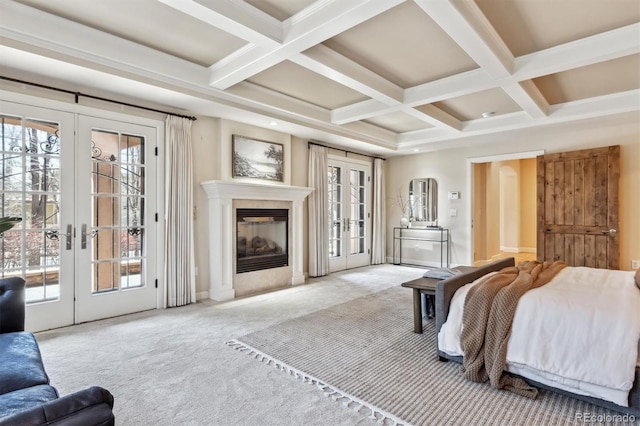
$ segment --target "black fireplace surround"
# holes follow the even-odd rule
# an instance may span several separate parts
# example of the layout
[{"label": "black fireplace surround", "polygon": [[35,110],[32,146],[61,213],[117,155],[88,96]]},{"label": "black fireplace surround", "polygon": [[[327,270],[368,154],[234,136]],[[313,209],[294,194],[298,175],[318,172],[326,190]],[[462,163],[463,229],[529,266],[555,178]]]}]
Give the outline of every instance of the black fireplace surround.
[{"label": "black fireplace surround", "polygon": [[236,209],[236,274],[266,269],[288,266],[288,219],[289,213],[288,209]]}]

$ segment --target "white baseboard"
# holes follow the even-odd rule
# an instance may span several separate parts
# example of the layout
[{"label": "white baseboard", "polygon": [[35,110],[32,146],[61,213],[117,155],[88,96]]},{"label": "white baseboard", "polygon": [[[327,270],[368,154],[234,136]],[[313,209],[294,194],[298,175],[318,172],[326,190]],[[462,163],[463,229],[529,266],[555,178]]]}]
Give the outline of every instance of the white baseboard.
[{"label": "white baseboard", "polygon": [[520,253],[519,248],[513,247],[509,247],[501,246],[500,249],[502,252],[511,253]]},{"label": "white baseboard", "polygon": [[[501,246],[500,249],[502,252],[511,253],[536,253],[536,248],[534,247],[517,247],[519,248]],[[499,256],[499,254],[494,256]]]},{"label": "white baseboard", "polygon": [[205,299],[209,299],[209,292],[207,291],[203,291],[205,292],[200,292],[196,293],[196,301],[200,301]]}]

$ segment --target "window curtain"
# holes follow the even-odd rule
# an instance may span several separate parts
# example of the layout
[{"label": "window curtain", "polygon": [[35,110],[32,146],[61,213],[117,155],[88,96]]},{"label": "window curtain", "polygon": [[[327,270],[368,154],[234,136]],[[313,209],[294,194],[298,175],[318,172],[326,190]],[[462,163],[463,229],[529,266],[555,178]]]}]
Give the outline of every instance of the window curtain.
[{"label": "window curtain", "polygon": [[385,191],[384,160],[376,158],[373,163],[373,190],[372,223],[372,249],[371,264],[382,264],[386,263],[386,223],[385,200],[384,202]]},{"label": "window curtain", "polygon": [[165,166],[166,182],[165,267],[165,307],[183,306],[196,301],[195,290],[193,203],[193,171],[191,130],[192,120],[173,116],[169,116],[166,120],[165,126],[166,142],[166,161]]},{"label": "window curtain", "polygon": [[329,235],[328,188],[328,157],[327,148],[315,145],[310,145],[308,178],[309,186],[314,189],[308,198],[309,242],[309,276],[314,277],[323,276],[329,274]]},{"label": "window curtain", "polygon": [[437,184],[435,179],[427,179],[426,201],[427,211],[427,221],[432,222],[436,221],[437,209]]}]

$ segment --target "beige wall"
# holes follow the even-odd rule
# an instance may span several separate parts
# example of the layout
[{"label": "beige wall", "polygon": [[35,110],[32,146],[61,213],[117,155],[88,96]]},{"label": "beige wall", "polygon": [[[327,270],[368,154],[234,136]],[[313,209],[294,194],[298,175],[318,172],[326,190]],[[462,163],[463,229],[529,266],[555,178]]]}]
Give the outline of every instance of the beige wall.
[{"label": "beige wall", "polygon": [[[497,144],[487,144],[391,158],[387,160],[387,257],[392,255],[392,227],[399,226],[400,212],[393,204],[397,188],[407,192],[408,183],[412,178],[433,177],[438,181],[439,195],[439,224],[451,229],[452,251],[452,264],[472,264],[471,212],[470,183],[473,172],[469,159],[479,157],[543,150],[548,153],[594,148],[600,146],[621,145],[620,209],[620,261],[621,269],[630,269],[631,259],[640,259],[640,189],[640,169],[637,165],[640,155],[640,141],[623,136],[617,137],[618,132],[603,128],[601,132],[581,137],[585,140],[575,140],[575,136],[566,134],[532,140],[534,135],[518,139],[507,145]],[[490,191],[486,201],[486,216],[491,217],[499,204],[494,191]],[[497,233],[492,231],[486,234],[486,254],[490,255],[496,245]],[[535,235],[521,235],[524,247],[534,247]],[[526,199],[523,207],[527,216],[531,214],[535,215],[535,208],[530,207],[536,200]],[[535,179],[531,174],[532,165],[527,164],[522,167],[526,176],[521,181],[524,186],[526,180]],[[461,191],[460,200],[447,200],[447,193],[451,191]],[[457,209],[457,217],[451,217],[448,211],[453,208]],[[522,215],[521,220],[531,220]],[[487,177],[492,173],[488,170]]]},{"label": "beige wall", "polygon": [[[297,186],[308,187],[308,151],[307,140],[295,137],[292,137],[291,146],[291,185]],[[306,198],[303,204],[303,245],[304,249],[303,258],[303,270],[306,276],[308,276],[308,202]]]},{"label": "beige wall", "polygon": [[196,293],[208,292],[209,286],[209,261],[208,238],[209,229],[208,222],[208,202],[207,195],[199,184],[204,181],[220,179],[220,170],[219,165],[220,151],[219,134],[220,120],[201,116],[192,126],[193,160],[194,174],[193,178],[194,190],[194,222],[195,236],[194,240],[195,248],[197,273],[196,278]]},{"label": "beige wall", "polygon": [[[451,255],[454,263],[469,264],[466,258],[469,248],[469,243],[471,239],[469,210],[467,204],[470,195],[466,190],[467,165],[465,157],[461,157],[459,150],[446,150],[432,153],[388,158],[386,166],[386,179],[387,245],[387,259],[391,260],[393,246],[393,227],[400,226],[400,220],[402,213],[395,203],[398,190],[407,195],[410,180],[416,178],[434,178],[438,184],[438,224],[451,230]],[[452,191],[460,191],[460,200],[449,200],[446,195]],[[439,251],[437,251],[438,257],[420,259],[426,262],[439,262]],[[457,209],[457,216],[451,218],[450,209]]]}]

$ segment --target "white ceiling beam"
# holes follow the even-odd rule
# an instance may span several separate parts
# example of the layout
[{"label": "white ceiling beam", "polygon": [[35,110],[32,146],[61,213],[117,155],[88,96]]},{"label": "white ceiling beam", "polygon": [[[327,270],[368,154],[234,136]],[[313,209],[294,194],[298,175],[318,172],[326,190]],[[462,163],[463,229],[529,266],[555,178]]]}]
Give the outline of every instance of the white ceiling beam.
[{"label": "white ceiling beam", "polygon": [[404,133],[398,136],[399,150],[410,146],[414,146],[416,142],[421,142],[425,145],[457,137],[474,136],[504,131],[520,129],[543,125],[561,123],[635,111],[639,111],[640,89],[615,94],[565,103],[551,106],[547,116],[538,120],[534,120],[524,111],[492,117],[485,119],[477,119],[466,122],[462,132],[455,134],[449,134],[438,129],[427,129]]},{"label": "white ceiling beam", "polygon": [[344,124],[370,118],[378,115],[382,115],[400,111],[404,106],[401,104],[390,106],[389,105],[374,99],[370,99],[342,107],[331,110],[332,122],[336,124]]},{"label": "white ceiling beam", "polygon": [[283,42],[276,45],[263,46],[259,49],[248,50],[231,60],[224,60],[211,66],[210,86],[224,90],[297,54],[319,43],[343,32],[403,2],[405,0],[326,0],[318,5],[314,5],[308,10],[303,10],[283,23],[283,28],[287,30],[283,38]]},{"label": "white ceiling beam", "polygon": [[420,109],[410,108],[404,108],[402,111],[417,119],[421,120],[435,127],[444,128],[442,129],[460,131],[464,125],[461,121],[442,110],[432,105],[423,105]]},{"label": "white ceiling beam", "polygon": [[501,84],[501,88],[526,112],[533,118],[539,119],[547,116],[549,109],[549,104],[537,87],[531,80],[525,80],[527,81],[509,83],[505,82]]},{"label": "white ceiling beam", "polygon": [[396,105],[402,102],[403,96],[403,89],[350,59],[323,45],[318,45],[300,54],[290,57],[291,61],[316,73],[388,105]]},{"label": "white ceiling beam", "polygon": [[455,2],[451,0],[414,0],[416,4],[437,23],[491,78],[498,79],[505,78],[511,75],[511,71],[513,64],[513,56],[509,50],[482,13],[473,0],[464,0]]},{"label": "white ceiling beam", "polygon": [[292,16],[283,22],[284,43],[294,42],[300,39],[304,39],[312,45],[320,43],[334,36],[360,24],[404,2],[406,0],[319,0]]},{"label": "white ceiling beam", "polygon": [[640,53],[640,22],[631,25],[571,42],[519,57],[515,59],[512,79],[518,81],[526,80],[546,75],[562,72],[574,68],[581,67]]},{"label": "white ceiling beam", "polygon": [[332,110],[331,115],[331,119],[334,124],[343,125],[378,116],[401,112],[405,113],[432,126],[449,130],[460,130],[463,124],[457,119],[433,105],[423,105],[419,110],[408,106],[404,104],[388,105],[376,100],[370,99]]},{"label": "white ceiling beam", "polygon": [[256,84],[248,82],[242,82],[224,92],[226,94],[235,98],[249,100],[254,104],[281,113],[286,111],[293,114],[302,117],[310,117],[314,119],[326,122],[330,122],[330,110],[312,104],[271,90]]},{"label": "white ceiling beam", "polygon": [[193,0],[156,0],[170,7],[205,23],[254,44],[263,45],[277,45],[282,41],[283,35],[281,22],[258,9],[244,2],[234,2],[220,1],[207,3],[210,7],[205,6]]},{"label": "white ceiling beam", "polygon": [[497,86],[496,81],[492,79],[481,69],[476,69],[436,80],[406,89],[404,101],[405,105],[417,106],[437,102],[453,97],[457,97],[495,88]]},{"label": "white ceiling beam", "polygon": [[599,116],[616,114],[640,110],[640,89],[636,89],[623,92],[606,95],[559,104],[551,106],[550,110],[549,119],[556,122],[580,119],[587,119]]},{"label": "white ceiling beam", "polygon": [[343,124],[403,110],[408,110],[412,107],[427,105],[436,102],[455,96],[461,96],[497,87],[497,83],[486,75],[481,69],[477,69],[423,84],[404,90],[403,106],[391,105],[374,100],[370,100],[359,102],[332,110],[332,121],[337,124]]}]

